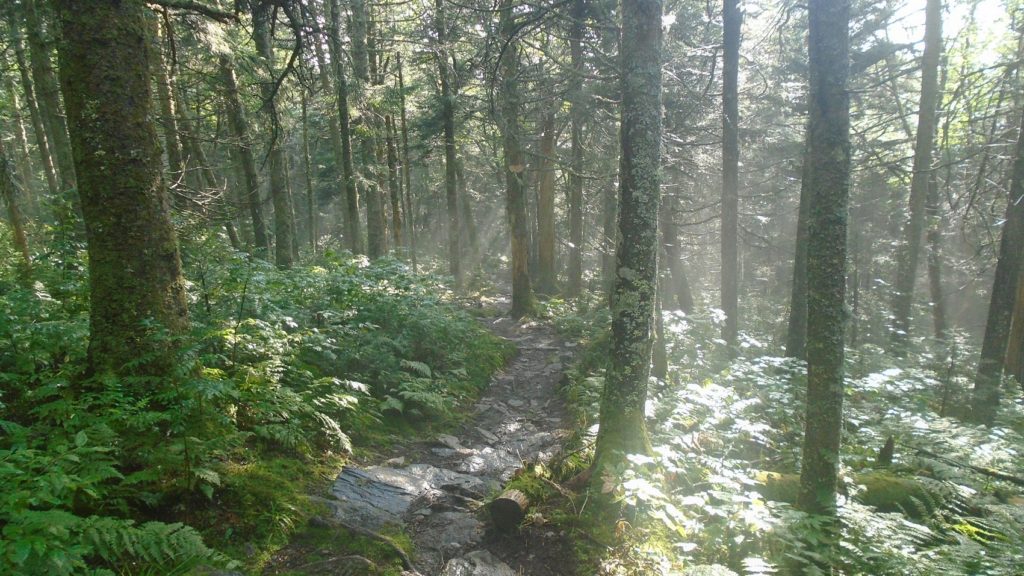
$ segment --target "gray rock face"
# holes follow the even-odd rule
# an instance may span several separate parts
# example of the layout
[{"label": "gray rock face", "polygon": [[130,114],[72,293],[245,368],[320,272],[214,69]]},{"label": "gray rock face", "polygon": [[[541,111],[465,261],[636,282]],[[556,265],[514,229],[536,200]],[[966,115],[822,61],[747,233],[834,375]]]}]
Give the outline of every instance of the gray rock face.
[{"label": "gray rock face", "polygon": [[479,550],[449,561],[440,576],[516,576],[515,572],[506,564],[499,560],[486,550]]}]

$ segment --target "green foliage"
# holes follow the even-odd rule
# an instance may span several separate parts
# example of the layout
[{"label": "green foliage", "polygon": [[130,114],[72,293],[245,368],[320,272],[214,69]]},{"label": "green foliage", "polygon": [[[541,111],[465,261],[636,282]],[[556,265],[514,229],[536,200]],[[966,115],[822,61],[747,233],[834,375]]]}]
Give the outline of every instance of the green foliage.
[{"label": "green foliage", "polygon": [[[767,356],[743,357],[724,365],[712,355],[707,344],[716,334],[713,317],[667,317],[671,367],[668,382],[652,382],[649,392],[650,430],[655,449],[652,457],[632,455],[627,466],[602,477],[603,489],[623,504],[616,535],[592,525],[585,528],[610,547],[580,561],[601,574],[666,573],[696,565],[719,564],[741,574],[769,574],[791,561],[808,569],[817,558],[813,542],[824,542],[821,522],[792,509],[798,485],[805,385],[804,365],[791,359]],[[922,355],[923,368],[889,356],[867,344],[849,355],[842,473],[845,479],[841,501],[842,545],[833,563],[843,574],[1015,574],[1019,571],[1024,520],[1010,502],[1020,502],[1020,488],[979,474],[958,463],[984,467],[1023,477],[1019,455],[1024,439],[1016,429],[1022,414],[1018,397],[1000,417],[1001,426],[991,429],[975,428],[938,413],[950,413],[969,396],[970,376],[949,368],[948,360],[934,361]],[[598,322],[584,324],[580,315],[568,310],[562,325],[582,332],[589,349],[583,351],[566,392],[582,428],[594,433],[606,354],[601,338],[607,327]],[[897,439],[896,459],[887,471],[874,470],[878,450],[890,435]],[[765,347],[747,335],[748,352],[765,353]],[[942,456],[937,458],[917,452],[917,447]],[[586,446],[587,434],[576,445]]]},{"label": "green foliage", "polygon": [[160,377],[88,377],[84,372],[88,325],[84,266],[65,251],[60,271],[41,261],[35,268],[36,283],[27,289],[13,279],[14,266],[0,266],[0,384],[0,572],[63,574],[92,573],[180,573],[197,564],[226,565],[231,561],[204,545],[197,528],[224,550],[237,550],[253,542],[265,548],[279,545],[312,513],[305,497],[326,474],[309,474],[328,454],[350,452],[354,438],[374,438],[397,419],[415,424],[421,417],[449,418],[458,403],[475,393],[504,360],[509,350],[467,314],[459,311],[437,279],[412,275],[402,263],[388,259],[370,266],[364,261],[330,253],[311,265],[284,271],[241,253],[225,250],[219,238],[201,235],[183,251],[189,279],[193,332],[173,339],[155,326],[150,333],[178,351],[173,371]]}]

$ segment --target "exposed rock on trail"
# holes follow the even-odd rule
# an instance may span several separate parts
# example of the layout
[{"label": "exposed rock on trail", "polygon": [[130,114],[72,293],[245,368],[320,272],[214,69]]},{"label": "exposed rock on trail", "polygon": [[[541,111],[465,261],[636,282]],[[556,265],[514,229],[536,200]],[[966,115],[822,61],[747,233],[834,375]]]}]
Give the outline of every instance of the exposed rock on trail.
[{"label": "exposed rock on trail", "polygon": [[567,413],[557,388],[572,355],[571,347],[560,340],[549,326],[534,322],[520,324],[505,317],[485,321],[493,332],[515,343],[518,353],[505,369],[494,376],[489,387],[471,409],[467,420],[457,431],[418,444],[381,465],[363,468],[347,467],[334,482],[328,502],[338,521],[375,531],[388,526],[403,526],[414,540],[416,568],[424,575],[456,576],[553,575],[562,573],[559,566],[567,560],[565,536],[541,527],[505,536],[492,533],[480,509],[484,501],[494,496],[524,463],[547,462],[558,452],[569,433]]}]

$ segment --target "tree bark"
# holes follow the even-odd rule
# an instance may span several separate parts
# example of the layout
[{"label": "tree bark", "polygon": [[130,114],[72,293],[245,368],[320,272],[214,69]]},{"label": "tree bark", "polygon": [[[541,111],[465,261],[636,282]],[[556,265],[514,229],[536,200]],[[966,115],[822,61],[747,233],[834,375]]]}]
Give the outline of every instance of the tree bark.
[{"label": "tree bark", "polygon": [[665,261],[670,273],[672,282],[672,293],[680,310],[689,315],[694,311],[694,301],[691,287],[686,274],[678,237],[678,230],[675,220],[676,209],[678,205],[678,197],[674,194],[669,194],[664,196],[664,202],[659,217],[662,234],[662,244],[664,249]]},{"label": "tree bark", "polygon": [[582,43],[584,34],[586,11],[585,0],[574,0],[570,10],[571,21],[569,39],[573,81],[570,96],[571,165],[568,182],[569,240],[569,253],[567,272],[566,294],[570,299],[579,296],[582,290],[583,234],[583,166],[584,154],[582,138],[585,110],[584,87],[584,64]]},{"label": "tree bark", "polygon": [[408,230],[408,237],[410,257],[413,272],[417,272],[417,256],[415,214],[413,210],[411,182],[411,170],[408,138],[407,115],[405,96],[404,76],[400,51],[396,53],[396,63],[399,85],[401,131],[402,145],[402,165],[405,211]]},{"label": "tree bark", "polygon": [[173,340],[158,335],[153,323],[175,335],[188,328],[186,297],[176,235],[169,216],[166,188],[162,179],[161,153],[152,119],[150,84],[151,74],[145,3],[137,0],[99,0],[84,3],[71,0],[56,1],[63,36],[59,46],[61,84],[66,108],[88,245],[90,296],[90,341],[88,349],[89,374],[164,374],[173,364]]},{"label": "tree bark", "polygon": [[977,423],[991,426],[994,422],[1001,395],[1000,386],[1020,274],[1021,264],[1021,255],[1024,251],[1024,119],[1022,119],[1014,163],[1007,208],[1000,241],[999,257],[997,262],[980,358],[975,379],[972,402],[972,420]]},{"label": "tree bark", "polygon": [[353,157],[351,141],[351,123],[348,99],[349,91],[343,63],[344,54],[341,43],[341,12],[339,0],[329,0],[330,12],[329,40],[328,45],[334,70],[339,124],[339,131],[342,149],[341,167],[345,193],[345,207],[346,247],[355,254],[360,254],[365,251],[361,232],[359,198],[353,164]]},{"label": "tree bark", "polygon": [[555,109],[553,108],[545,114],[539,152],[540,156],[539,166],[537,204],[536,210],[537,220],[537,294],[552,295],[557,293],[555,265],[555,171],[553,159],[555,152]]},{"label": "tree bark", "polygon": [[263,215],[259,179],[254,156],[250,131],[246,113],[240,97],[233,65],[229,56],[221,55],[219,61],[220,70],[225,90],[225,99],[230,127],[235,140],[238,158],[242,172],[242,182],[245,188],[242,200],[249,209],[253,231],[254,241],[257,253],[265,258],[269,252],[269,245]]},{"label": "tree bark", "polygon": [[516,26],[512,0],[502,0],[500,5],[499,42],[503,49],[499,63],[501,84],[499,88],[500,110],[499,124],[503,134],[504,170],[506,190],[506,210],[511,240],[512,304],[510,313],[515,318],[533,313],[535,305],[528,268],[529,252],[528,221],[526,211],[526,194],[523,180],[526,162],[521,139],[519,87],[519,48],[515,38]]},{"label": "tree bark", "polygon": [[1011,326],[1011,330],[1008,340],[1007,351],[1004,368],[1005,372],[1015,377],[1018,383],[1024,387],[1024,273],[1019,273],[1017,292]]},{"label": "tree bark", "polygon": [[946,342],[948,329],[946,307],[946,302],[943,290],[942,277],[942,258],[941,253],[942,233],[941,229],[942,221],[939,205],[939,196],[937,175],[933,169],[929,179],[929,188],[926,209],[929,222],[926,237],[928,248],[927,270],[928,274],[934,332],[935,338],[940,342]]},{"label": "tree bark", "polygon": [[739,156],[738,137],[738,71],[741,24],[742,17],[739,6],[739,0],[724,0],[723,13],[723,108],[722,120],[723,132],[722,176],[721,267],[721,307],[726,316],[722,331],[722,337],[730,351],[730,355],[735,354],[738,341],[738,277],[739,273],[738,254],[738,173]]},{"label": "tree bark", "polygon": [[806,146],[807,190],[811,200],[808,223],[807,281],[808,287],[807,362],[808,366],[805,433],[803,444],[800,488],[797,501],[799,509],[811,514],[835,517],[842,417],[846,268],[847,214],[850,168],[848,71],[849,61],[849,0],[811,0],[809,7],[810,107]]},{"label": "tree bark", "polygon": [[622,90],[618,241],[616,253],[616,270],[612,301],[612,334],[610,367],[607,373],[601,401],[599,430],[596,443],[595,471],[623,463],[626,454],[651,452],[645,421],[645,407],[651,366],[657,281],[658,213],[660,198],[661,120],[661,86],[662,4],[660,0],[636,0],[622,4],[621,82]]},{"label": "tree bark", "polygon": [[42,117],[39,111],[33,83],[31,77],[31,71],[24,53],[24,45],[19,25],[13,19],[10,23],[12,30],[13,43],[22,90],[25,96],[35,139],[51,199],[60,197],[60,187],[54,159]]},{"label": "tree bark", "polygon": [[925,46],[922,58],[922,70],[921,91],[910,194],[908,218],[904,227],[902,240],[897,253],[897,271],[893,295],[893,322],[892,335],[894,351],[900,354],[904,353],[909,337],[914,291],[925,225],[926,209],[936,122],[938,93],[938,69],[942,48],[942,0],[928,0],[926,5]]},{"label": "tree bark", "polygon": [[304,178],[306,186],[306,201],[308,240],[312,254],[317,254],[318,221],[317,223],[316,202],[313,184],[313,172],[311,167],[307,102],[307,94],[304,89],[301,93],[302,121],[303,162],[304,170]]},{"label": "tree bark", "polygon": [[808,231],[812,194],[809,188],[810,176],[809,152],[805,148],[803,165],[801,171],[801,181],[791,293],[785,356],[806,361],[807,321],[807,269]]},{"label": "tree bark", "polygon": [[[160,108],[159,121],[163,132],[164,146],[168,162],[168,174],[169,186],[173,200],[179,200],[180,194],[174,194],[175,188],[183,177],[185,169],[181,142],[178,129],[174,86],[173,81],[174,75],[164,56],[163,47],[164,40],[167,36],[167,31],[163,30],[158,15],[150,16],[152,41],[156,79],[157,98]],[[184,206],[183,201],[180,205]]]},{"label": "tree bark", "polygon": [[403,246],[403,222],[401,200],[401,189],[396,142],[397,137],[393,117],[389,114],[385,118],[387,164],[388,170],[388,188],[391,207],[391,216],[393,244],[397,248]]},{"label": "tree bark", "polygon": [[274,67],[273,41],[270,20],[273,9],[268,3],[260,1],[253,4],[252,14],[254,43],[266,69],[267,78],[260,84],[267,125],[270,131],[268,158],[270,181],[270,193],[274,209],[275,253],[275,263],[280,268],[287,269],[292,267],[294,263],[293,245],[295,240],[293,225],[293,210],[286,164],[287,160],[282,147],[283,131],[279,121],[277,110],[277,96],[273,80],[275,76]]},{"label": "tree bark", "polygon": [[461,231],[460,224],[457,181],[457,168],[455,130],[455,96],[453,92],[447,42],[447,27],[444,8],[444,0],[435,0],[435,30],[437,41],[435,56],[439,75],[444,139],[445,169],[445,193],[448,221],[447,226],[449,271],[454,280],[456,289],[462,285],[462,276],[460,238]]},{"label": "tree bark", "polygon": [[31,259],[25,227],[24,217],[19,204],[19,186],[15,180],[11,162],[1,138],[0,139],[0,199],[6,204],[9,223],[11,227],[13,244],[22,259],[19,272],[23,283],[28,284],[31,276]]},{"label": "tree bark", "polygon": [[27,200],[28,210],[33,214],[38,214],[38,198],[36,192],[33,188],[33,175],[31,165],[30,153],[28,148],[27,135],[20,107],[20,103],[12,80],[7,76],[4,80],[11,110],[12,128],[14,135],[17,173],[23,195]]},{"label": "tree bark", "polygon": [[604,187],[602,193],[602,226],[601,249],[602,287],[610,307],[612,290],[614,286],[615,270],[615,252],[618,240],[617,220],[618,216],[618,205],[616,195],[616,189],[613,181],[609,181]]},{"label": "tree bark", "polygon": [[[47,134],[47,140],[55,157],[63,194],[75,188],[76,177],[67,127],[61,112],[60,91],[50,58],[50,52],[43,34],[42,22],[38,11],[37,0],[24,0],[22,4],[23,8],[35,96]],[[77,205],[77,199],[73,194],[69,200],[71,205]]]}]

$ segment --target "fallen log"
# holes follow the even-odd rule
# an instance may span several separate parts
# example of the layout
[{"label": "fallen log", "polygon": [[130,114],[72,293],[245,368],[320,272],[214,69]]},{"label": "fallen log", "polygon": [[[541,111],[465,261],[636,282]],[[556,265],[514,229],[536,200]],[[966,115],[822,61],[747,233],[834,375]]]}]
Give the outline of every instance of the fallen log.
[{"label": "fallen log", "polygon": [[515,489],[508,489],[490,503],[489,510],[491,518],[495,526],[501,531],[509,531],[518,526],[524,518],[529,507],[529,499],[524,493]]}]

